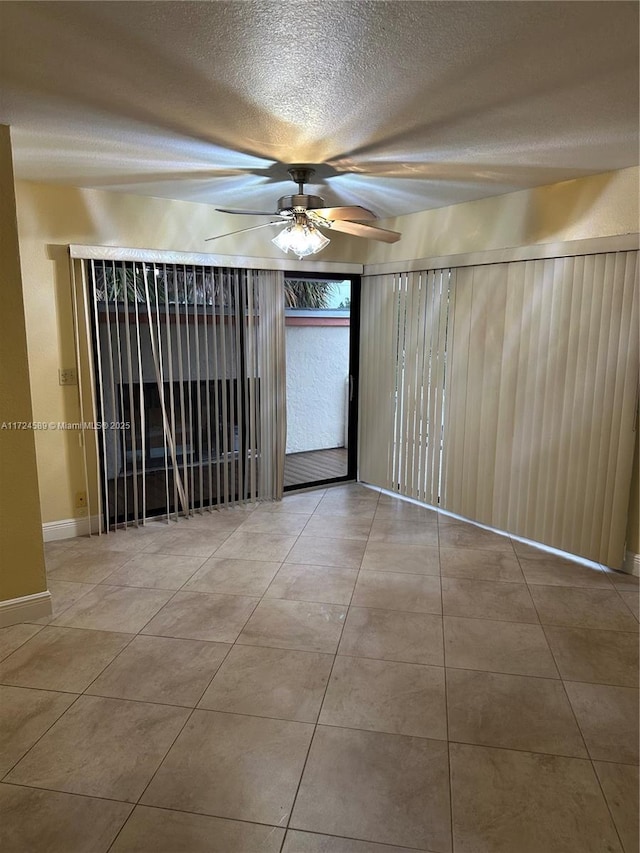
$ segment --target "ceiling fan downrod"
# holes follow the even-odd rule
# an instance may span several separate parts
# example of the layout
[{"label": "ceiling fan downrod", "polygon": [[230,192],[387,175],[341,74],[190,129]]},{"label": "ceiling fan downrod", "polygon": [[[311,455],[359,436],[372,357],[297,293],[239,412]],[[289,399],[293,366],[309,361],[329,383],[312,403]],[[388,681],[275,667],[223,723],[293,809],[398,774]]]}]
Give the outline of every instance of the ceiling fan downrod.
[{"label": "ceiling fan downrod", "polygon": [[310,178],[315,174],[315,170],[313,168],[302,166],[291,166],[287,171],[293,181],[298,184],[298,195],[304,195],[304,184],[309,182]]},{"label": "ceiling fan downrod", "polygon": [[289,209],[296,211],[314,210],[325,207],[325,203],[322,197],[315,195],[309,195],[304,192],[304,186],[315,173],[314,169],[310,167],[300,166],[292,166],[287,170],[292,180],[298,184],[298,193],[294,195],[287,195],[280,198],[278,202],[278,212]]}]

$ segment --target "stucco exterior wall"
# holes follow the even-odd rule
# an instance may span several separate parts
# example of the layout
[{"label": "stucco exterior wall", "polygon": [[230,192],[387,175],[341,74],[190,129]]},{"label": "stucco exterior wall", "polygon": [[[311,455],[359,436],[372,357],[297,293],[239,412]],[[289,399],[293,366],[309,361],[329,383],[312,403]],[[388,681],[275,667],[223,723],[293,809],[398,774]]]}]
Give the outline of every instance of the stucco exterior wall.
[{"label": "stucco exterior wall", "polygon": [[286,326],[287,389],[287,453],[292,453],[345,446],[346,397],[349,366],[349,326]]}]

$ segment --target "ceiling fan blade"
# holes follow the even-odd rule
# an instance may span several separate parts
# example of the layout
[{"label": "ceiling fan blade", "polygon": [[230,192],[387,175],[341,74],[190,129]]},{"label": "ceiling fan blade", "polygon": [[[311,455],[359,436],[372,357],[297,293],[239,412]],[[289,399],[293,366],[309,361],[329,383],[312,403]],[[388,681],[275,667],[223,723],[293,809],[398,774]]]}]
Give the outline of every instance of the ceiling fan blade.
[{"label": "ceiling fan blade", "polygon": [[271,225],[283,225],[283,220],[279,220],[245,228],[223,234],[213,236],[205,239],[205,243],[206,242],[246,232],[270,226]]},{"label": "ceiling fan blade", "polygon": [[248,210],[230,209],[224,209],[216,208],[216,212],[230,213],[228,214],[250,215],[254,215],[271,216],[278,215],[278,212],[265,212]]},{"label": "ceiling fan blade", "polygon": [[377,217],[373,212],[359,205],[351,206],[327,207],[313,209],[313,213],[318,213],[326,219],[331,220],[375,220]]},{"label": "ceiling fan blade", "polygon": [[331,229],[353,235],[390,243],[396,243],[402,235],[398,232],[392,231],[356,222],[335,220],[330,223]]}]

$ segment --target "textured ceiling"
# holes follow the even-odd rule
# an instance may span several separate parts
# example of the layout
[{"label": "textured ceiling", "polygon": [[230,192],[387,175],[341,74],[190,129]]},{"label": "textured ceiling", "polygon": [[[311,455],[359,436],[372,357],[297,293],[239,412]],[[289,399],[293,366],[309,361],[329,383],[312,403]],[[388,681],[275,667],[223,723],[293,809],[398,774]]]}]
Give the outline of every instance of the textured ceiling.
[{"label": "textured ceiling", "polygon": [[638,162],[638,3],[632,2],[381,2],[328,0],[263,2],[235,2],[5,2],[0,4],[0,123],[13,125],[16,177],[270,211],[279,196],[294,191],[285,171],[290,163],[319,164],[313,190],[330,202],[361,203],[383,218],[633,165]]}]

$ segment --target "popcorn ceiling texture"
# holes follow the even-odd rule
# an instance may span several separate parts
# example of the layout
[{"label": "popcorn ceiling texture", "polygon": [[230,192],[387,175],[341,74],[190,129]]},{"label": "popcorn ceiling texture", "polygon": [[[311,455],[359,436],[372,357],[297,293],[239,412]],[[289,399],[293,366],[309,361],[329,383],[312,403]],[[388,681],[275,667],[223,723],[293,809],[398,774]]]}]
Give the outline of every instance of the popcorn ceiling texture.
[{"label": "popcorn ceiling texture", "polygon": [[117,190],[137,194],[272,211],[279,196],[292,191],[285,165],[297,162],[323,164],[311,189],[330,202],[361,203],[387,218],[631,166],[637,163],[638,95],[638,4],[622,2],[330,2],[312,2],[6,3],[0,6],[0,50],[3,87],[0,122],[13,126],[15,170],[20,179]]}]

